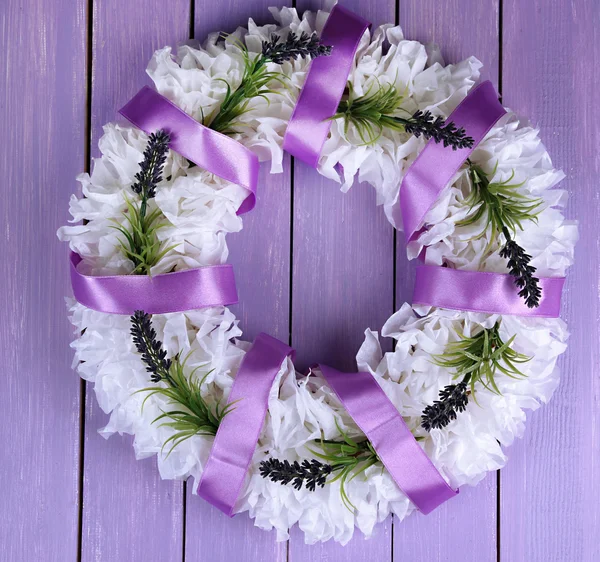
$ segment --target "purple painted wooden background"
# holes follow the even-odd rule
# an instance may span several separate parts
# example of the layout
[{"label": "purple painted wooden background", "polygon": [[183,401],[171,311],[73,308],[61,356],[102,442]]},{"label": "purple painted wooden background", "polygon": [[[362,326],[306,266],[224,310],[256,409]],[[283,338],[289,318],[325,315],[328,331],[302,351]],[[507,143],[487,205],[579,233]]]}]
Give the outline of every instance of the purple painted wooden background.
[{"label": "purple painted wooden background", "polygon": [[[2,360],[0,403],[0,560],[8,562],[134,561],[243,562],[463,561],[592,562],[600,559],[600,404],[599,301],[600,199],[596,188],[600,172],[600,122],[596,103],[600,85],[600,4],[595,0],[398,0],[347,0],[344,4],[377,23],[399,21],[409,38],[439,42],[449,62],[474,53],[486,64],[486,75],[498,85],[505,103],[538,123],[555,162],[568,174],[563,186],[571,192],[568,217],[580,219],[582,238],[577,249],[577,263],[569,275],[563,314],[573,334],[563,363],[563,381],[550,405],[531,416],[526,437],[510,449],[508,467],[427,517],[416,516],[399,525],[390,518],[368,542],[358,535],[345,549],[332,543],[309,547],[294,530],[288,543],[275,543],[273,535],[256,530],[245,515],[231,520],[192,495],[184,484],[160,480],[152,459],[136,463],[129,439],[117,437],[105,442],[96,432],[106,418],[71,369],[70,333],[62,297],[69,292],[66,263],[67,248],[57,242],[53,232],[67,220],[67,205],[78,172],[89,167],[102,124],[146,81],[143,68],[155,48],[244,23],[250,15],[260,22],[269,21],[268,0],[169,0],[6,0],[0,4],[0,121],[5,139],[0,150],[2,231],[0,356]],[[245,221],[244,234],[231,237],[231,262],[235,264],[242,302],[236,311],[249,339],[263,329],[297,347],[300,366],[319,360],[349,368],[366,326],[378,329],[393,310],[410,297],[413,270],[368,188],[358,185],[346,196],[305,166],[287,159],[283,176],[261,175],[259,206]],[[298,9],[320,7],[319,1],[297,0]]]}]

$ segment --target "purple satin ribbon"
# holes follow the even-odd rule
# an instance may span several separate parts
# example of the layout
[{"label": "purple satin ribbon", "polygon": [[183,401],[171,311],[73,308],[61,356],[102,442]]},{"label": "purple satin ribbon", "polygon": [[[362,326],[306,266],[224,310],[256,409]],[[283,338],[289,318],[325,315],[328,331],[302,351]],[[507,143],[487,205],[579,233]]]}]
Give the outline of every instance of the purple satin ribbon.
[{"label": "purple satin ribbon", "polygon": [[379,458],[400,489],[422,513],[427,514],[459,492],[449,486],[415,439],[397,409],[371,374],[363,372],[353,373],[344,373],[320,364],[322,373],[354,421],[372,444]]},{"label": "purple satin ribbon", "polygon": [[[292,348],[265,334],[260,334],[244,358],[231,389],[228,404],[234,403],[234,409],[223,418],[215,437],[212,449],[198,488],[198,494],[213,505],[231,517],[245,480],[259,437],[267,410],[270,390],[285,358],[295,354]],[[400,488],[422,513],[427,513],[458,493],[450,488],[413,437],[396,408],[369,373],[342,373],[324,365],[319,365],[323,375],[351,416],[370,441],[382,462]]]},{"label": "purple satin ribbon", "polygon": [[89,276],[80,272],[77,266],[83,260],[77,253],[71,252],[70,261],[71,280],[75,299],[88,308],[106,313],[130,315],[139,309],[151,314],[179,312],[213,306],[236,304],[238,300],[232,265],[216,265],[152,276],[138,275]]},{"label": "purple satin ribbon", "polygon": [[236,214],[242,214],[253,209],[255,205],[255,196],[258,180],[259,163],[256,155],[237,141],[202,125],[170,101],[149,87],[145,85],[119,112],[134,125],[149,134],[161,129],[169,133],[171,138],[169,147],[200,167],[226,180],[243,187],[248,191],[248,195],[239,208]]},{"label": "purple satin ribbon", "polygon": [[421,226],[426,214],[475,148],[484,138],[494,125],[506,112],[500,102],[491,82],[486,81],[474,88],[449,116],[448,121],[454,122],[457,127],[464,127],[466,134],[474,139],[474,147],[455,150],[431,139],[410,167],[403,179],[398,200],[393,209],[393,217],[396,225],[400,224],[401,217],[407,243],[412,239]]},{"label": "purple satin ribbon", "polygon": [[538,308],[527,308],[523,298],[518,295],[519,290],[514,283],[514,276],[490,272],[458,270],[445,267],[423,265],[416,268],[416,274],[412,304],[421,304],[451,309],[532,317],[547,317],[554,318],[559,316],[562,290],[565,278],[540,278],[539,282],[542,294]]},{"label": "purple satin ribbon", "polygon": [[330,118],[336,113],[339,103],[342,98],[360,40],[371,23],[338,4],[332,9],[321,35],[321,44],[333,46],[330,56],[318,57],[312,61],[303,87],[287,127],[283,144],[284,149],[314,168],[318,167],[318,160],[332,123]]},{"label": "purple satin ribbon", "polygon": [[228,405],[234,403],[233,410],[224,417],[220,424],[198,488],[199,495],[232,518],[235,506],[240,493],[257,444],[267,411],[269,394],[275,378],[287,356],[293,356],[294,352],[290,347],[262,332],[257,336],[251,349],[246,354],[235,378],[228,400]]}]

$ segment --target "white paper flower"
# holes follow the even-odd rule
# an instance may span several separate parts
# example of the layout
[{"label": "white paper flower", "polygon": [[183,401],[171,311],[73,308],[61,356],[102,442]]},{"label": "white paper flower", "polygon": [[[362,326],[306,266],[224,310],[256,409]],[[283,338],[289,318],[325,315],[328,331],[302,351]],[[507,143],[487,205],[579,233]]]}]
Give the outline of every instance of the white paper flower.
[{"label": "white paper flower", "polygon": [[[523,230],[517,230],[515,239],[533,258],[531,264],[536,267],[538,275],[551,277],[564,276],[566,270],[573,262],[574,246],[578,238],[576,222],[565,219],[560,210],[566,204],[566,192],[554,188],[564,177],[563,173],[553,168],[550,158],[538,135],[538,131],[509,111],[491,130],[473,152],[471,160],[483,169],[493,182],[510,180],[510,184],[520,186],[514,190],[519,194],[531,199],[540,199],[543,203],[536,221],[527,221]],[[456,176],[425,216],[424,223],[425,227],[415,240],[409,243],[407,249],[409,258],[414,259],[427,247],[425,262],[434,265],[447,264],[459,269],[492,271],[500,273],[507,273],[506,260],[498,255],[505,238],[491,240],[491,229],[485,230],[485,216],[475,224],[467,226],[456,225],[472,211],[466,199],[473,188],[465,166]]]}]

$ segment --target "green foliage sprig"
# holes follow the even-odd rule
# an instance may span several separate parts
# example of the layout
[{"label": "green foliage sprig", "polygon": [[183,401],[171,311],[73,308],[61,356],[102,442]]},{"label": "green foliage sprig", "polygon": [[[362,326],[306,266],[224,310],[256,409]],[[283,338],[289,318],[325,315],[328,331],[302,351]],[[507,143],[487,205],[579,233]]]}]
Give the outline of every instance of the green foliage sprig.
[{"label": "green foliage sprig", "polygon": [[491,329],[485,328],[471,338],[462,335],[459,341],[449,343],[443,354],[434,356],[434,363],[445,368],[456,370],[453,379],[461,379],[458,384],[449,385],[440,391],[439,399],[425,408],[422,414],[422,427],[429,432],[433,428],[443,428],[456,418],[457,414],[465,410],[470,396],[477,402],[475,393],[477,383],[497,394],[501,394],[495,380],[497,374],[503,374],[512,378],[518,378],[526,376],[516,366],[528,362],[531,358],[511,348],[516,336],[513,336],[505,343],[499,334],[500,320]]},{"label": "green foliage sprig", "polygon": [[380,86],[373,92],[371,87],[363,96],[355,97],[350,85],[348,97],[340,102],[336,113],[331,119],[341,118],[345,120],[345,131],[347,135],[348,125],[353,124],[364,144],[373,144],[380,138],[384,129],[389,129],[397,131],[404,131],[417,137],[422,135],[428,139],[433,139],[437,143],[442,143],[446,147],[450,146],[454,149],[473,147],[474,139],[468,136],[463,128],[457,128],[453,122],[447,122],[441,117],[434,117],[431,112],[418,110],[412,116],[402,117],[396,113],[404,110],[400,107],[406,95],[399,92],[394,84],[389,84],[384,86]]},{"label": "green foliage sprig", "polygon": [[158,237],[158,230],[163,227],[160,221],[162,214],[160,209],[154,209],[151,213],[143,215],[141,211],[142,205],[136,205],[126,197],[125,199],[127,211],[124,215],[129,225],[129,230],[123,225],[118,224],[114,226],[124,237],[124,241],[120,242],[122,250],[126,257],[134,263],[134,268],[131,274],[150,274],[151,268],[169,251],[175,246],[170,246],[161,250],[162,244]]},{"label": "green foliage sprig", "polygon": [[350,125],[354,126],[363,144],[373,144],[377,142],[386,128],[397,131],[404,131],[404,126],[394,118],[393,114],[397,111],[404,99],[404,94],[399,93],[396,87],[392,84],[378,88],[374,93],[370,87],[364,96],[355,97],[351,84],[349,83],[349,94],[347,99],[341,101],[338,106],[337,112],[331,119],[344,119],[344,131],[347,136]]},{"label": "green foliage sprig", "polygon": [[132,191],[139,196],[139,202],[135,203],[125,196],[127,211],[124,215],[129,225],[129,229],[119,223],[114,227],[125,237],[121,242],[122,251],[134,264],[133,274],[149,274],[151,269],[172,247],[168,247],[161,250],[162,245],[157,235],[158,231],[162,226],[160,222],[162,214],[158,208],[148,214],[148,201],[155,197],[157,185],[162,179],[163,168],[166,160],[170,139],[169,135],[163,131],[159,131],[150,135],[144,154],[144,158],[140,165],[140,170],[135,177],[137,181],[132,186]]},{"label": "green foliage sprig", "polygon": [[[272,62],[279,64],[294,58],[326,56],[330,54],[332,48],[321,44],[316,34],[311,35],[290,33],[285,42],[280,42],[279,36],[273,34],[269,40],[263,42],[261,55],[253,56],[241,41],[236,41],[244,59],[243,79],[237,88],[232,88],[224,79],[227,88],[225,98],[216,115],[206,120],[211,128],[224,134],[234,134],[238,118],[247,111],[251,100],[256,97],[266,98],[267,94],[276,93],[269,85],[275,82],[284,83],[286,77],[283,73],[267,70],[267,63]],[[155,197],[157,184],[162,180],[162,172],[167,155],[170,138],[166,132],[159,131],[150,135],[135,183],[131,188],[140,198],[139,204],[126,198],[127,211],[124,215],[128,225],[117,224],[115,228],[125,237],[121,242],[122,251],[134,264],[133,274],[150,274],[151,268],[175,246],[163,248],[158,236],[158,230],[162,227],[160,210],[156,209],[147,214],[148,201]]]},{"label": "green foliage sprig", "polygon": [[541,296],[538,278],[534,276],[536,269],[530,265],[531,257],[512,238],[517,230],[522,230],[524,221],[536,222],[543,203],[542,199],[530,197],[517,191],[524,183],[511,183],[514,178],[514,170],[506,180],[494,182],[490,181],[496,174],[498,162],[490,175],[486,174],[481,167],[468,160],[468,173],[473,187],[466,201],[470,208],[468,215],[463,220],[456,222],[457,226],[470,226],[484,219],[484,228],[477,237],[482,237],[489,227],[491,234],[487,252],[502,233],[506,241],[499,254],[507,260],[510,272],[515,278],[515,283],[520,290],[519,295],[524,298],[527,306],[531,308],[538,306]]},{"label": "green foliage sprig", "polygon": [[225,80],[221,80],[226,84],[226,94],[217,114],[208,120],[210,128],[224,134],[232,134],[236,132],[237,121],[239,117],[248,111],[250,101],[256,97],[266,98],[267,94],[277,93],[268,86],[275,81],[285,85],[286,76],[281,72],[268,70],[266,65],[270,62],[281,64],[289,59],[328,56],[331,52],[331,47],[321,44],[316,33],[309,35],[304,32],[299,36],[291,31],[285,42],[279,42],[280,36],[272,35],[269,41],[263,41],[261,54],[257,56],[252,55],[248,50],[245,44],[238,40],[234,41],[243,55],[244,66],[242,79],[238,87],[234,89]]},{"label": "green foliage sprig", "polygon": [[137,350],[141,355],[153,383],[163,383],[164,386],[147,387],[138,391],[148,393],[144,400],[143,405],[152,395],[159,394],[167,398],[174,409],[164,412],[153,420],[153,423],[162,422],[160,426],[171,427],[175,432],[163,443],[163,449],[170,444],[168,455],[179,444],[195,435],[215,436],[221,420],[236,406],[232,403],[222,407],[218,402],[212,408],[204,398],[201,391],[202,386],[211,371],[206,373],[201,378],[196,376],[199,366],[188,375],[184,374],[186,360],[180,361],[179,357],[169,359],[152,325],[150,315],[142,311],[136,311],[131,317],[131,334]]},{"label": "green foliage sprig", "polygon": [[477,236],[483,236],[488,228],[491,230],[491,240],[496,240],[501,232],[506,228],[514,234],[517,230],[523,230],[523,222],[530,221],[536,222],[543,200],[536,198],[532,198],[518,191],[525,183],[511,183],[514,178],[514,170],[507,179],[494,182],[490,180],[496,175],[498,162],[489,175],[479,166],[468,159],[468,173],[471,181],[472,189],[465,202],[470,207],[467,217],[457,222],[457,226],[467,226],[475,224],[484,218],[484,226],[482,232]]},{"label": "green foliage sprig", "polygon": [[346,492],[345,484],[378,462],[380,462],[376,452],[368,440],[356,441],[351,438],[347,432],[341,429],[336,420],[336,425],[342,437],[341,441],[321,439],[315,442],[320,445],[322,452],[309,449],[317,459],[298,461],[291,463],[287,460],[283,461],[274,458],[270,458],[260,463],[260,472],[261,476],[284,485],[292,484],[295,489],[300,490],[303,485],[310,491],[315,491],[317,487],[323,487],[327,484],[340,480],[340,492],[343,503],[351,511],[355,509]]}]

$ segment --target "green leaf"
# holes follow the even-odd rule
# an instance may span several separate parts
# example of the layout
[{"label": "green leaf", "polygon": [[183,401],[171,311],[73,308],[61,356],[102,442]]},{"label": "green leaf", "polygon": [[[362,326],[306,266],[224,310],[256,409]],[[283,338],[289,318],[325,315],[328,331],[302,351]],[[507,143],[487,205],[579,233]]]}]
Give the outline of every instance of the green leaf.
[{"label": "green leaf", "polygon": [[466,217],[457,222],[457,226],[468,226],[479,224],[483,219],[482,229],[474,238],[479,238],[485,235],[487,230],[491,230],[491,237],[486,252],[491,250],[491,246],[498,239],[504,228],[515,234],[517,230],[522,230],[524,221],[537,221],[537,217],[543,204],[543,200],[531,197],[517,190],[525,183],[511,183],[515,175],[514,169],[506,180],[494,181],[490,180],[497,174],[498,161],[490,175],[486,174],[481,167],[468,160],[468,172],[472,187],[471,191],[464,203],[470,207]]},{"label": "green leaf", "polygon": [[521,378],[525,376],[514,364],[515,362],[524,363],[530,360],[531,358],[517,352],[511,347],[515,340],[516,334],[504,342],[499,334],[500,320],[491,329],[484,328],[478,333],[471,337],[466,337],[462,333],[460,341],[448,343],[443,354],[433,356],[432,362],[437,365],[455,371],[452,378],[463,379],[469,375],[470,394],[477,404],[476,388],[478,384],[497,394],[501,394],[495,378],[499,373],[513,378]]},{"label": "green leaf", "polygon": [[128,231],[123,225],[112,226],[126,238],[120,241],[122,250],[126,257],[134,263],[132,274],[150,274],[151,268],[157,264],[167,253],[177,246],[171,245],[161,249],[162,245],[157,236],[158,230],[164,226],[159,222],[163,215],[158,207],[148,214],[142,215],[141,208],[136,205],[125,196],[127,211],[123,216],[129,224],[132,231]]},{"label": "green leaf", "polygon": [[344,119],[344,131],[347,137],[350,125],[354,127],[363,145],[371,145],[377,142],[383,133],[384,128],[400,131],[405,130],[401,119],[392,116],[397,111],[404,100],[407,90],[403,93],[399,93],[393,82],[382,87],[377,81],[376,85],[372,85],[362,96],[355,96],[351,83],[348,83],[348,96],[340,102],[336,113],[331,118],[332,120],[339,119]]},{"label": "green leaf", "polygon": [[142,404],[144,406],[149,397],[159,394],[165,397],[167,401],[174,408],[164,410],[152,422],[159,423],[161,427],[168,427],[174,430],[173,434],[167,438],[162,448],[164,450],[166,446],[170,445],[167,456],[182,442],[196,435],[214,436],[223,418],[235,408],[235,403],[228,404],[224,407],[210,406],[201,392],[202,385],[212,371],[206,372],[199,380],[195,375],[199,368],[195,368],[188,377],[185,373],[185,363],[176,358],[171,363],[169,371],[170,377],[160,382],[161,386],[144,388],[136,392],[149,392]]}]

